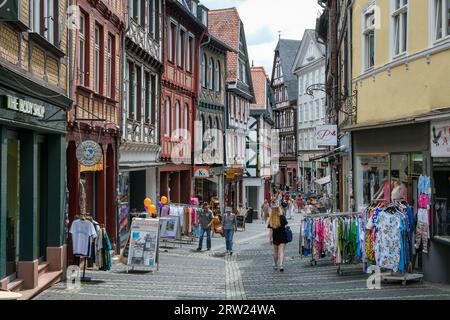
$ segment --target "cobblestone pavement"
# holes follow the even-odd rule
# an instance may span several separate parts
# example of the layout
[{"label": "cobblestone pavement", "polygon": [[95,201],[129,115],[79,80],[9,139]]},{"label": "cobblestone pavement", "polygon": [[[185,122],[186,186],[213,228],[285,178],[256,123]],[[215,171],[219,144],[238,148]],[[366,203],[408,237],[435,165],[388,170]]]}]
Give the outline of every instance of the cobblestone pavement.
[{"label": "cobblestone pavement", "polygon": [[[39,300],[63,299],[78,300],[147,299],[157,300],[166,299],[217,299],[240,300],[275,299],[279,300],[300,299],[450,299],[450,286],[432,284],[425,282],[410,282],[404,286],[400,283],[382,283],[382,290],[369,290],[366,286],[367,277],[358,266],[345,266],[343,276],[337,275],[337,268],[329,260],[319,261],[316,266],[311,266],[309,258],[301,259],[298,253],[298,237],[287,247],[284,273],[272,270],[272,249],[268,242],[267,227],[258,220],[246,225],[246,230],[235,232],[234,252],[232,256],[224,256],[225,244],[224,239],[219,236],[213,237],[213,251],[196,252],[197,243],[177,245],[162,245],[160,256],[160,270],[154,273],[148,272],[139,272],[127,273],[124,265],[115,261],[110,272],[87,271],[87,275],[93,279],[93,283],[83,283],[81,289],[77,291],[66,290],[64,282],[57,284],[35,298]],[[298,233],[299,217],[289,221],[293,231]]]}]

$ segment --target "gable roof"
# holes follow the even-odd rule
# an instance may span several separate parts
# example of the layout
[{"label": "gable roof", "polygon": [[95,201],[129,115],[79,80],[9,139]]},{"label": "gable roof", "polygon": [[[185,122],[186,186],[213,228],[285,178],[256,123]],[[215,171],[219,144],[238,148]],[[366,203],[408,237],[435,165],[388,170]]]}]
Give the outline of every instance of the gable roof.
[{"label": "gable roof", "polygon": [[251,75],[253,84],[256,103],[250,105],[250,109],[264,109],[266,106],[266,99],[267,79],[266,72],[264,67],[251,67]]},{"label": "gable roof", "polygon": [[[317,41],[315,33],[315,30],[310,29],[306,29],[304,33],[300,46],[295,58],[291,69],[291,73],[295,73],[295,71],[303,65],[303,58],[307,49],[309,48],[311,41],[312,41],[314,46],[321,56],[324,57],[326,53],[325,50],[325,46]],[[315,62],[320,60],[321,59],[316,59],[311,62],[311,63]]]},{"label": "gable roof", "polygon": [[236,51],[236,52],[227,51],[227,59],[226,82],[234,82],[239,86],[237,70],[238,72],[239,52],[239,43],[241,39],[244,45],[244,53],[247,59],[246,68],[248,91],[247,88],[240,90],[253,98],[254,100],[254,95],[250,69],[250,59],[248,55],[244,27],[236,8],[232,6],[232,8],[213,10],[208,11],[208,29],[210,34],[219,39]]},{"label": "gable roof", "polygon": [[[295,75],[291,72],[293,63],[298,51],[301,44],[301,40],[280,39],[275,50],[275,57],[279,55],[280,59],[284,82],[287,88],[288,97],[290,101],[296,100],[298,95],[298,90],[297,79]],[[275,64],[276,59],[274,59],[274,68]]]},{"label": "gable roof", "polygon": [[241,21],[237,9],[233,7],[233,8],[214,10],[210,10],[208,14],[208,29],[211,34],[225,43],[237,52],[227,52],[227,66],[226,81],[231,81],[236,80],[237,76],[238,56],[239,49],[240,27]]}]

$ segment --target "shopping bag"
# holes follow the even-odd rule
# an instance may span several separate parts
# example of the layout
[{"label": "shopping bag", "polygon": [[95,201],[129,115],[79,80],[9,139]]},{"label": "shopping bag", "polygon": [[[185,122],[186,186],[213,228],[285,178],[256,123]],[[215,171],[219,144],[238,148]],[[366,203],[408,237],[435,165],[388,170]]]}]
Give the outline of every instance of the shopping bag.
[{"label": "shopping bag", "polygon": [[201,226],[198,226],[195,230],[195,235],[198,237],[200,237],[202,233],[202,229]]}]

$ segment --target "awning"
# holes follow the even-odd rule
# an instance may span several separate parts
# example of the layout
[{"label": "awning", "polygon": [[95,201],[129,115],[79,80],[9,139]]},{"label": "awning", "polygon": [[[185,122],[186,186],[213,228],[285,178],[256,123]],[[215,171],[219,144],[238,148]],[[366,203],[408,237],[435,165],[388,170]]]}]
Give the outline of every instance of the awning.
[{"label": "awning", "polygon": [[122,169],[132,169],[130,170],[140,169],[151,168],[164,166],[165,164],[166,163],[152,162],[129,162],[125,163],[120,163],[119,168]]},{"label": "awning", "polygon": [[327,153],[325,153],[321,155],[309,159],[310,161],[314,161],[322,159],[338,154],[343,151],[342,149],[346,146],[341,146]]},{"label": "awning", "polygon": [[327,176],[320,179],[316,180],[315,179],[315,183],[320,184],[318,185],[323,185],[331,182],[331,176]]}]

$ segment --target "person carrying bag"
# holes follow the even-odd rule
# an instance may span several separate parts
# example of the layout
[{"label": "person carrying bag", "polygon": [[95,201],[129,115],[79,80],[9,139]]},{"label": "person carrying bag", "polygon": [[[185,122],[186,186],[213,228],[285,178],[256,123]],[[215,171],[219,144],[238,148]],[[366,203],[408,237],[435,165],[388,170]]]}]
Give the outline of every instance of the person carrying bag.
[{"label": "person carrying bag", "polygon": [[236,228],[237,219],[235,213],[234,215],[231,209],[232,208],[227,208],[225,214],[222,218],[222,225],[225,237],[226,243],[226,249],[228,254],[232,256],[233,250],[233,242],[234,232]]}]

